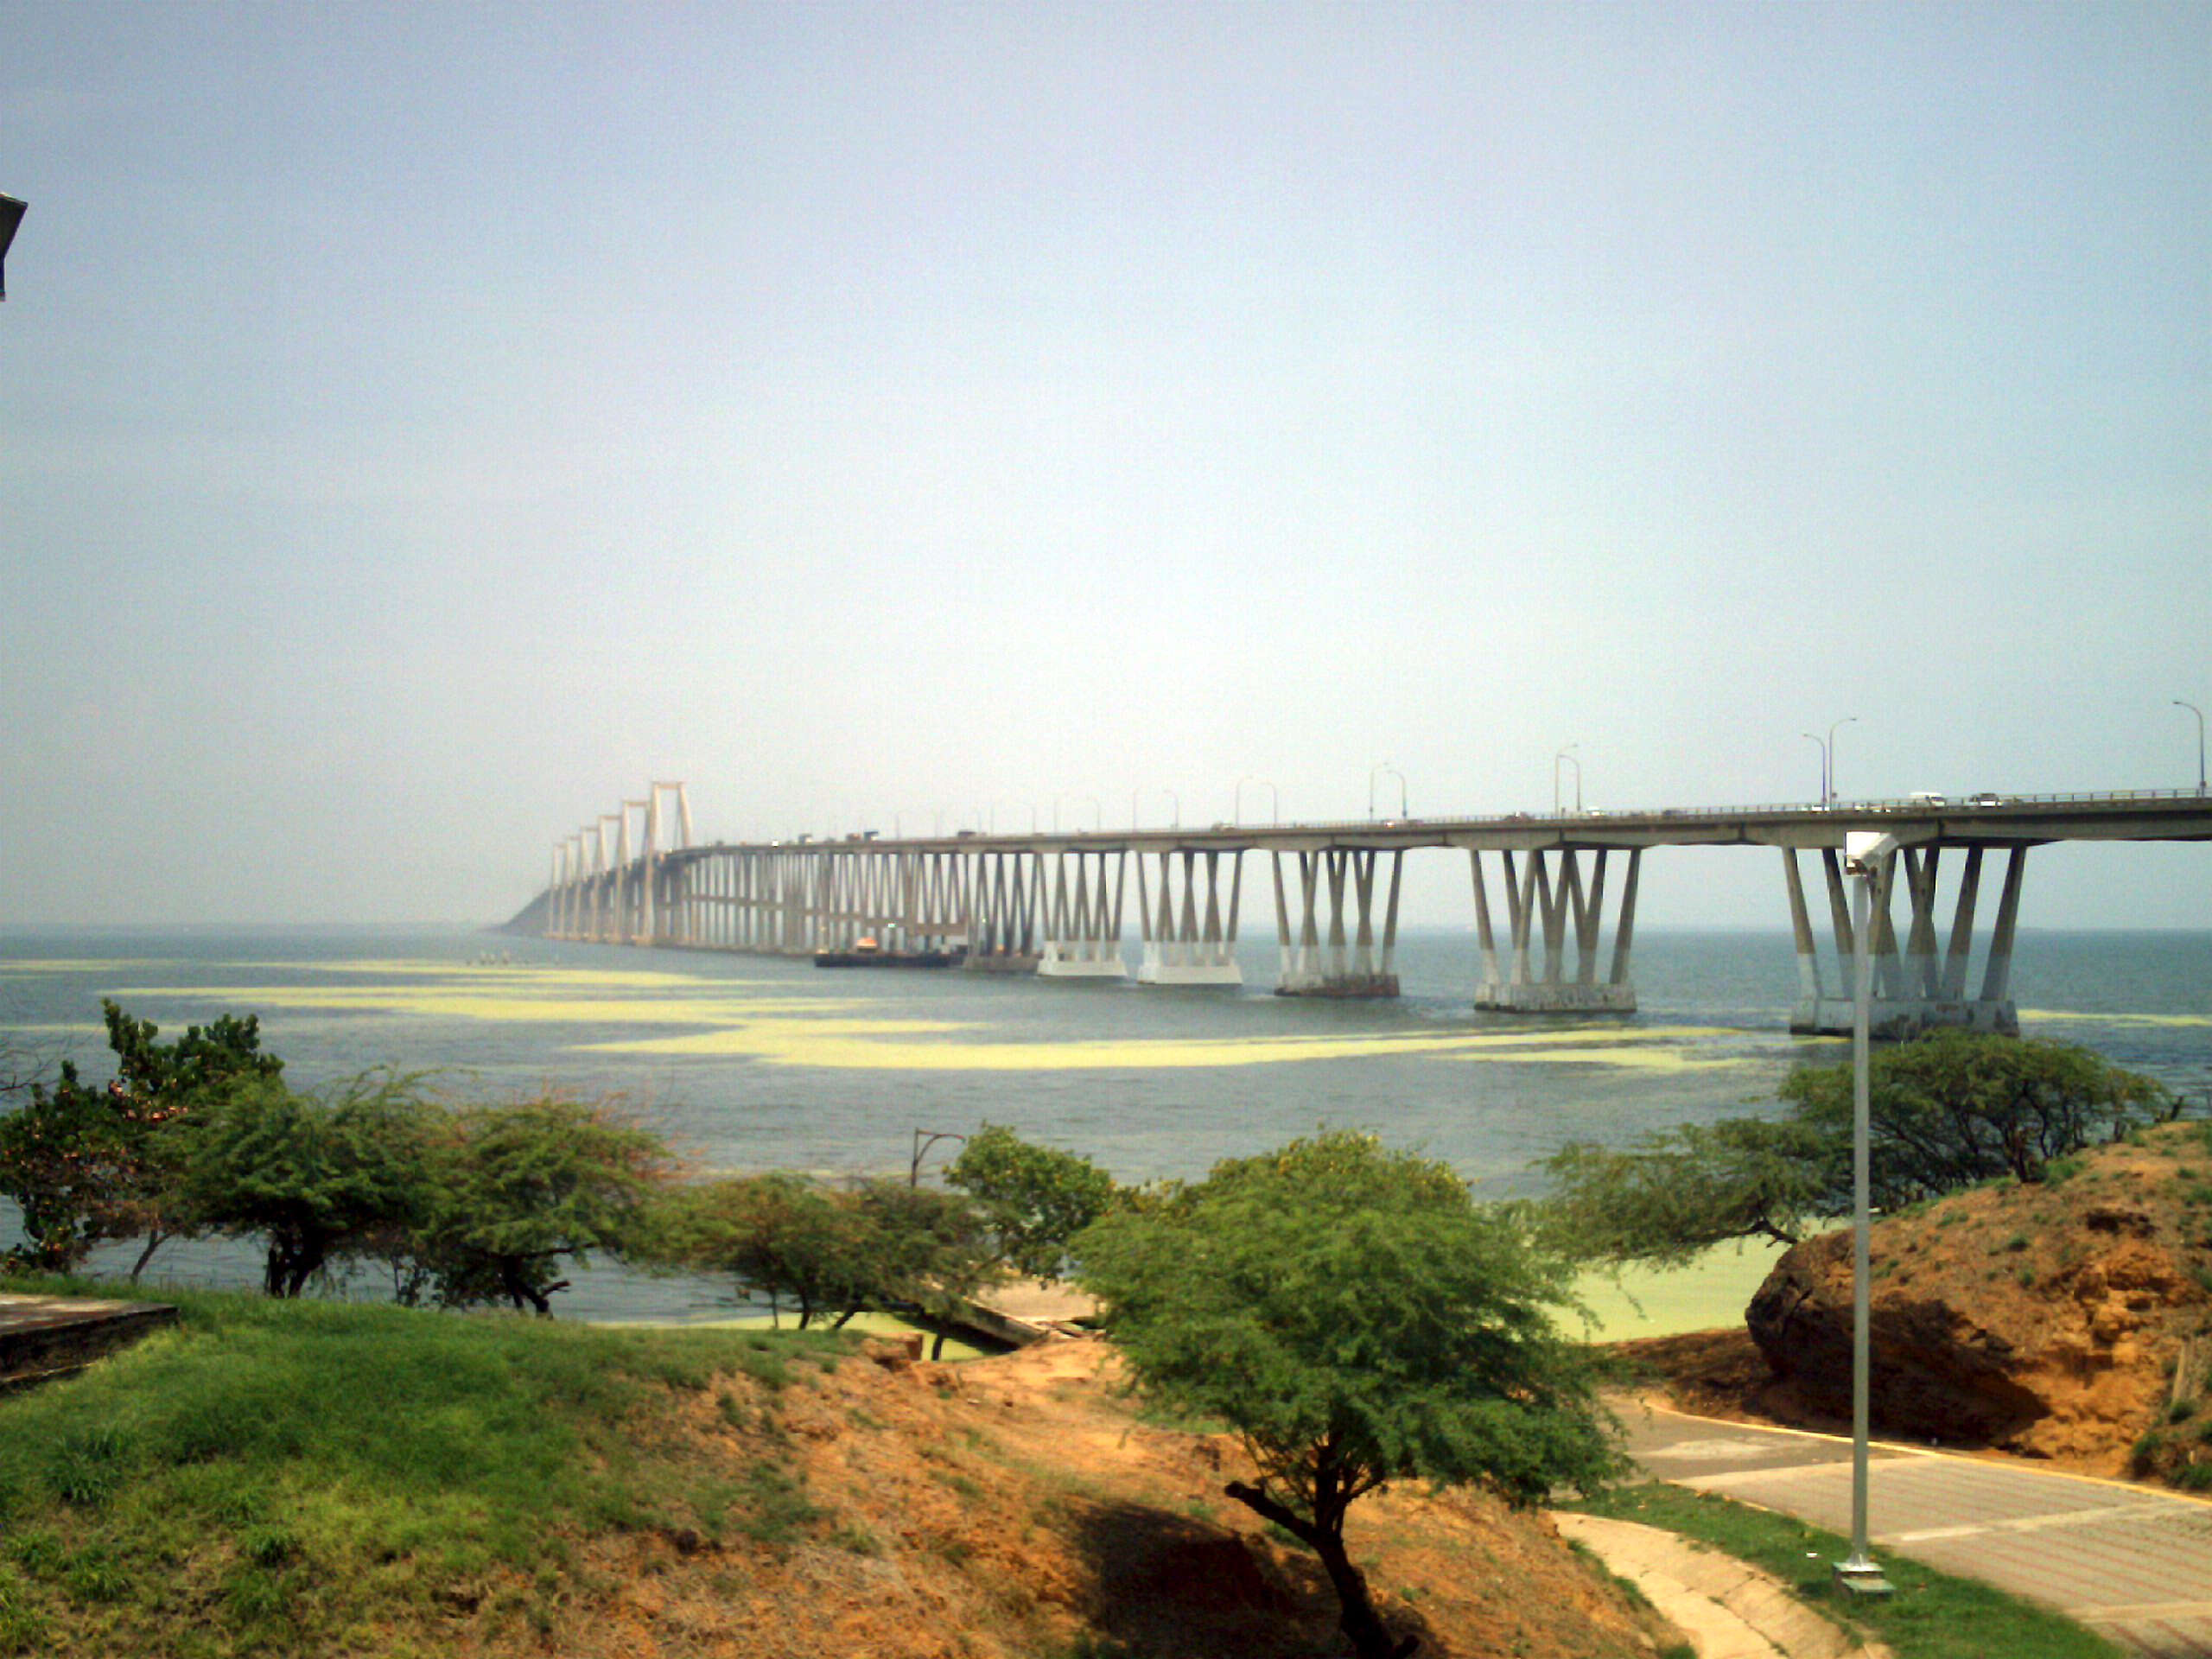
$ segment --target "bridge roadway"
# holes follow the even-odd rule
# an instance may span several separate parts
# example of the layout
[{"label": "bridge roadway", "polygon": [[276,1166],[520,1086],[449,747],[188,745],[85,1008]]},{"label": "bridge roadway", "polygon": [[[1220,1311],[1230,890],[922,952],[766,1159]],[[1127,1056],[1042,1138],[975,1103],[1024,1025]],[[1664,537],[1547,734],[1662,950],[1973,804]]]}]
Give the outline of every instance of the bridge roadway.
[{"label": "bridge roadway", "polygon": [[[2028,849],[2058,841],[2212,841],[2212,798],[2201,791],[1912,798],[1849,803],[1301,823],[885,837],[871,830],[836,839],[694,845],[683,785],[661,783],[556,845],[550,885],[509,926],[558,938],[792,955],[850,950],[865,938],[887,954],[954,953],[970,971],[1030,972],[1053,978],[1126,977],[1122,940],[1132,869],[1141,951],[1136,977],[1147,985],[1241,984],[1236,955],[1246,853],[1268,858],[1284,995],[1392,996],[1400,877],[1407,852],[1445,848],[1468,853],[1480,959],[1476,1007],[1526,1013],[1631,1012],[1634,905],[1643,854],[1658,847],[1759,846],[1781,851],[1800,976],[1793,1031],[1849,1029],[1853,937],[1840,855],[1847,832],[1878,830],[1899,845],[1876,869],[1872,944],[1875,1030],[1895,1036],[1937,1025],[2017,1030],[2008,977]],[[1994,853],[2004,861],[1992,926],[1977,956],[1974,929],[1984,862]],[[1900,888],[1908,911],[1902,942],[1891,910]],[[1809,898],[1799,855],[1811,855],[1817,887]],[[1831,931],[1833,962],[1823,961],[1821,931]],[[1622,872],[1607,910],[1610,868]]]}]

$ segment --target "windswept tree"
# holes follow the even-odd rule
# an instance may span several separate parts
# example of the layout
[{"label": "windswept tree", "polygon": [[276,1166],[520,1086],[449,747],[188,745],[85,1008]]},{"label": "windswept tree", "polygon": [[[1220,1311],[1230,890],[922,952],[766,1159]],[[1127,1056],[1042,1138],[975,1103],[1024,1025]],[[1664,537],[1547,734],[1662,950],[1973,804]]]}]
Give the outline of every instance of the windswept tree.
[{"label": "windswept tree", "polygon": [[550,1315],[550,1297],[569,1286],[561,1275],[563,1259],[584,1266],[594,1252],[621,1254],[638,1239],[648,1202],[668,1179],[670,1155],[658,1135],[620,1120],[608,1106],[550,1097],[513,1104],[467,1108],[452,1116],[433,1143],[429,1210],[410,1235],[413,1249],[440,1304],[454,1306],[504,1300],[516,1310]]},{"label": "windswept tree", "polygon": [[16,1201],[22,1213],[26,1244],[12,1254],[25,1264],[58,1272],[72,1269],[99,1243],[137,1236],[146,1241],[130,1272],[136,1281],[160,1245],[183,1225],[176,1198],[182,1122],[234,1090],[279,1078],[283,1063],[260,1050],[257,1018],[226,1016],[162,1045],[154,1022],[134,1019],[111,1001],[102,1005],[118,1075],[105,1085],[86,1084],[73,1062],[62,1060],[53,1088],[29,1079],[27,1103],[0,1120],[0,1191]]},{"label": "windswept tree", "polygon": [[392,1234],[418,1226],[427,1218],[433,1198],[431,1147],[438,1128],[436,1112],[418,1099],[407,1078],[371,1074],[321,1097],[296,1092],[271,1077],[248,1080],[209,1103],[175,1130],[181,1150],[175,1200],[188,1225],[208,1231],[261,1239],[265,1251],[264,1288],[271,1297],[297,1297],[313,1277],[339,1261],[368,1253]]},{"label": "windswept tree", "polygon": [[1107,1325],[1141,1390],[1178,1408],[1224,1421],[1243,1439],[1259,1479],[1229,1483],[1224,1492],[1300,1539],[1319,1555],[1339,1598],[1342,1628],[1359,1659],[1403,1659],[1417,1639],[1391,1637],[1343,1538],[1345,1516],[1355,1501],[1395,1479],[1481,1484],[1519,1505],[1541,1502],[1556,1485],[1592,1486],[1618,1466],[1585,1363],[1553,1323],[1572,1304],[1568,1268],[1535,1249],[1510,1214],[1479,1207],[1449,1166],[1339,1131],[1216,1166],[1206,1180],[1101,1218],[1075,1241],[1081,1282],[1106,1305]]},{"label": "windswept tree", "polygon": [[[2095,1144],[2120,1140],[2130,1129],[2177,1116],[2180,1100],[2154,1080],[2113,1065],[2088,1049],[2053,1041],[1954,1031],[1883,1048],[1872,1056],[1869,1076],[1872,1195],[1877,1206],[1894,1208],[2006,1175],[2025,1183],[2040,1180],[2047,1165]],[[1785,1080],[1780,1092],[1798,1119],[1835,1142],[1848,1146],[1853,1112],[1852,1067],[1847,1064],[1799,1069]]]},{"label": "windswept tree", "polygon": [[1003,1260],[1019,1274],[1040,1279],[1058,1277],[1066,1267],[1069,1241],[1107,1211],[1116,1196],[1116,1185],[1107,1173],[1079,1154],[1027,1141],[1008,1127],[985,1123],[945,1169],[946,1182],[969,1194],[984,1209]]},{"label": "windswept tree", "polygon": [[840,1188],[794,1174],[780,1173],[701,1183],[674,1192],[662,1211],[656,1254],[667,1263],[730,1277],[741,1290],[767,1299],[774,1320],[789,1306],[804,1329],[822,1319],[840,1327],[861,1310],[891,1308],[941,1313],[986,1277],[993,1250],[981,1216],[967,1201],[952,1194],[886,1180]]},{"label": "windswept tree", "polygon": [[[1756,1237],[1789,1243],[1850,1208],[1853,1075],[1849,1062],[1796,1070],[1779,1089],[1788,1112],[1778,1118],[1738,1117],[1670,1129],[1625,1147],[1571,1142],[1543,1164],[1555,1185],[1538,1208],[1546,1236],[1564,1251],[1598,1261],[1679,1266],[1713,1243]],[[2050,1161],[2176,1113],[2179,1102],[2159,1084],[2069,1044],[1949,1031],[1874,1050],[1869,1064],[1871,1193],[1875,1205],[1888,1210],[2002,1176],[2033,1182]]]},{"label": "windswept tree", "polygon": [[1684,1266],[1713,1244],[1754,1237],[1795,1244],[1812,1221],[1834,1213],[1839,1188],[1848,1200],[1848,1146],[1816,1126],[1796,1121],[1734,1117],[1709,1125],[1681,1125],[1624,1147],[1571,1141],[1545,1163],[1556,1183],[1552,1195],[1533,1211],[1546,1237],[1566,1254],[1618,1264],[1640,1261],[1661,1267]]}]

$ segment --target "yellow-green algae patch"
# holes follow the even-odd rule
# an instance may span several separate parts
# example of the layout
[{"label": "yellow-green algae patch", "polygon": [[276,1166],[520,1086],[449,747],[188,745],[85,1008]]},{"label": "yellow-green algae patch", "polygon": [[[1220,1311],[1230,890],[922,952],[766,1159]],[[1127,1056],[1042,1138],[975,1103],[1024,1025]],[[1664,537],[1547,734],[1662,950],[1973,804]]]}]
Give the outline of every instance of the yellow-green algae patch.
[{"label": "yellow-green algae patch", "polygon": [[1770,1240],[1716,1246],[1684,1268],[1662,1270],[1645,1267],[1628,1268],[1617,1276],[1596,1271],[1581,1275],[1575,1288],[1594,1319],[1589,1340],[1612,1341],[1741,1325],[1745,1306],[1786,1247]]},{"label": "yellow-green algae patch", "polygon": [[781,991],[803,981],[796,978],[769,980],[740,980],[663,970],[588,969],[524,963],[459,963],[409,960],[353,959],[307,963],[246,963],[237,965],[248,969],[309,969],[334,974],[397,976],[492,982],[507,982],[567,988],[699,989],[721,995],[743,995],[749,985],[760,984]]},{"label": "yellow-green algae patch", "polygon": [[[835,1069],[940,1071],[1039,1071],[1213,1068],[1423,1054],[1509,1062],[1526,1058],[1668,1067],[1676,1050],[1647,1046],[1617,1032],[1555,1032],[1515,1038],[1481,1033],[1097,1040],[1050,1042],[908,1042],[868,1040],[833,1022],[755,1022],[677,1037],[635,1039],[586,1045],[593,1051],[671,1056],[748,1058],[766,1064]],[[1529,1047],[1580,1040],[1590,1042],[1589,1048]]]},{"label": "yellow-green algae patch", "polygon": [[2020,1009],[2018,1015],[2023,1021],[2046,1022],[2069,1022],[2167,1027],[2212,1027],[2212,1014],[2125,1013],[2085,1013],[2059,1010]]},{"label": "yellow-green algae patch", "polygon": [[[817,1010],[835,1017],[855,1005],[830,999],[747,1000],[702,996],[692,999],[647,998],[572,998],[512,995],[433,987],[257,987],[127,988],[118,996],[190,998],[251,1006],[259,1010],[378,1012],[408,1015],[543,1023],[601,1023],[720,1025],[781,1015],[804,1016]],[[959,1028],[924,1024],[916,1029]]]},{"label": "yellow-green algae patch", "polygon": [[0,959],[0,976],[45,974],[68,975],[107,973],[127,968],[138,969],[170,965],[163,959],[139,958],[132,959]]},{"label": "yellow-green algae patch", "polygon": [[1446,1058],[1465,1060],[1535,1064],[1573,1064],[1670,1072],[1721,1070],[1751,1064],[1747,1057],[1699,1055],[1669,1047],[1625,1047],[1613,1050],[1568,1049],[1536,1049],[1498,1052],[1455,1053]]}]

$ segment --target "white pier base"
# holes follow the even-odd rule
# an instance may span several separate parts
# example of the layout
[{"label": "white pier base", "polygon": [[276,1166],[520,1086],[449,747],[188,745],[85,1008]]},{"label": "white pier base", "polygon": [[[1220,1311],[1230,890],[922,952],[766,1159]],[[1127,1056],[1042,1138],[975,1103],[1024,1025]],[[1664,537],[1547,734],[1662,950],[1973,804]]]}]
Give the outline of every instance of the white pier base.
[{"label": "white pier base", "polygon": [[1137,978],[1140,984],[1173,986],[1241,986],[1243,982],[1240,967],[1221,943],[1210,941],[1187,942],[1172,941],[1149,941],[1144,947]]},{"label": "white pier base", "polygon": [[1128,976],[1126,966],[1120,954],[1117,942],[1109,947],[1105,942],[1080,940],[1070,941],[1047,940],[1036,969],[1038,976],[1052,978],[1125,980]]}]

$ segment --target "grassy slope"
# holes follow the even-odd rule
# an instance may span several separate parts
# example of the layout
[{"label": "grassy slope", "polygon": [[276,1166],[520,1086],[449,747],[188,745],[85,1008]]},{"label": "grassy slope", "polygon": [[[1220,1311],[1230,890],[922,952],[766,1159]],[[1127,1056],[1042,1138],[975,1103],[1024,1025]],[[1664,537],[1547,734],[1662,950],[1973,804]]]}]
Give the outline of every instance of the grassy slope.
[{"label": "grassy slope", "polygon": [[[1117,1487],[1045,1493],[993,1463],[960,1400],[862,1365],[874,1395],[824,1374],[846,1344],[837,1338],[749,1331],[621,1330],[238,1296],[179,1295],[182,1322],[77,1379],[0,1400],[0,1653],[203,1656],[259,1652],[395,1655],[568,1649],[588,1624],[607,1651],[627,1650],[618,1603],[775,1592],[760,1547],[795,1547],[805,1595],[909,1630],[918,1606],[887,1579],[907,1553],[941,1619],[931,1653],[968,1650],[958,1630],[1001,1598],[1069,1568],[1041,1540],[963,1592],[950,1580],[1058,1505],[1077,1533],[1127,1524],[1151,1548],[1179,1524],[1207,1564],[1224,1541]],[[1930,1592],[1908,1564],[1901,1624],[1881,1630],[1904,1659],[1950,1659],[1940,1635],[1953,1621],[2000,1644],[1976,1650],[2089,1656],[2111,1651],[2068,1625],[1970,1585]],[[1438,1597],[1514,1547],[1487,1524],[1439,1556],[1427,1591],[1414,1582],[1422,1555],[1446,1549],[1449,1517],[1383,1506],[1375,1524],[1414,1530],[1376,1564],[1403,1597]],[[1758,1516],[1715,1541],[1796,1582],[1809,1548],[1835,1552],[1797,1523]],[[1680,1493],[1612,1499],[1612,1510],[1706,1536],[1720,1506]],[[1160,1597],[1154,1568],[1140,1561],[1130,1584],[1107,1583],[1094,1618]],[[1210,1495],[1220,1478],[1207,1465],[1169,1463],[1166,1491]],[[1002,1372],[982,1405],[1001,1436],[1016,1433]],[[703,1564],[698,1585],[635,1580],[684,1558]],[[1046,1421],[1036,1432],[1071,1471],[1077,1439]],[[842,1446],[854,1467],[823,1490],[823,1448]],[[1134,1639],[1067,1651],[1168,1651]],[[1124,1457],[1132,1431],[1108,1423],[1103,1432]],[[1431,1643],[1441,1653],[1462,1648],[1440,1624]]]},{"label": "grassy slope", "polygon": [[711,1465],[630,1427],[653,1397],[749,1378],[721,1396],[728,1410],[836,1358],[840,1339],[728,1331],[645,1332],[235,1296],[184,1294],[180,1325],[67,1382],[0,1401],[0,1650],[215,1655],[273,1647],[334,1653],[435,1651],[445,1618],[482,1608],[550,1630],[570,1585],[575,1540],[606,1529],[770,1537],[804,1524],[812,1512],[766,1433],[751,1459]]}]

